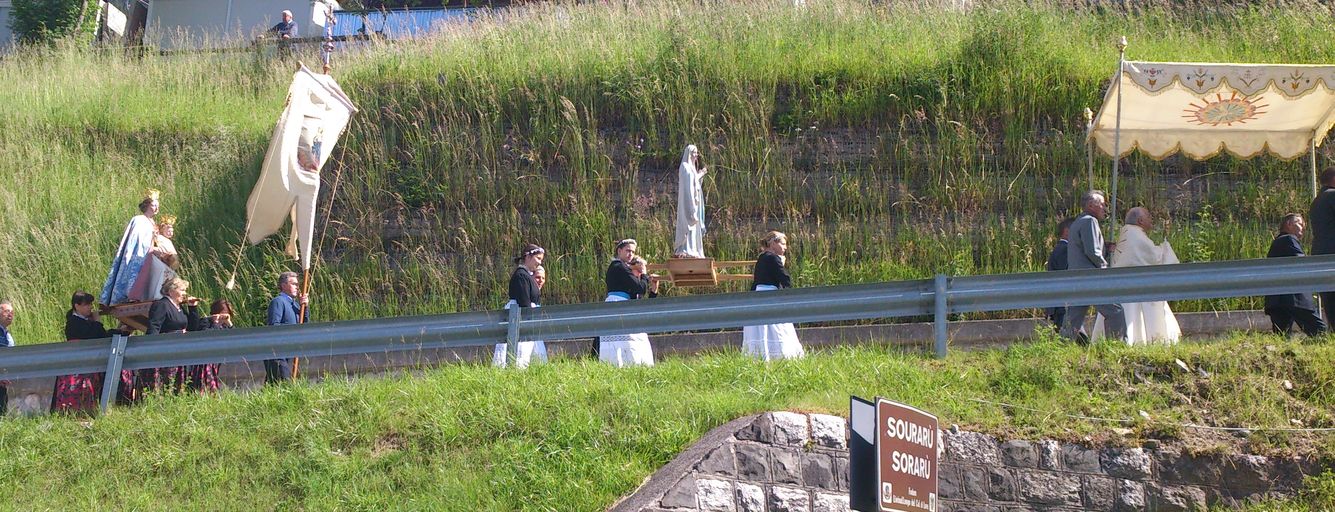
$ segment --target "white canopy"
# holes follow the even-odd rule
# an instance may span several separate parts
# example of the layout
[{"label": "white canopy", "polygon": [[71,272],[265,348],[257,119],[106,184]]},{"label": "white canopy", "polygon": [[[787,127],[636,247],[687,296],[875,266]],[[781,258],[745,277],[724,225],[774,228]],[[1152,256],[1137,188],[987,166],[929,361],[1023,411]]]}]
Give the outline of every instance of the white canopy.
[{"label": "white canopy", "polygon": [[[1319,146],[1335,122],[1335,65],[1289,65],[1143,62],[1125,61],[1091,127],[1090,137],[1103,154],[1125,156],[1137,149],[1157,160],[1179,152],[1195,160],[1209,159],[1224,150],[1239,158],[1250,158],[1266,152],[1283,159],[1295,159]],[[1119,116],[1119,91],[1122,108]]]}]

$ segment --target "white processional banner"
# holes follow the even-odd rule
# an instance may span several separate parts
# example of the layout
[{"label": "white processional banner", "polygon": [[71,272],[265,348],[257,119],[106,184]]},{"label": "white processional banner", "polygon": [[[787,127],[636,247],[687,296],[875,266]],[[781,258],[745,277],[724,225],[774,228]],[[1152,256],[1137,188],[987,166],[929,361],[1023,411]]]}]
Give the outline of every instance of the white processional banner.
[{"label": "white processional banner", "polygon": [[[1308,154],[1313,143],[1319,146],[1335,122],[1335,66],[1125,62],[1118,78],[1110,88],[1094,124],[1091,137],[1103,153],[1112,155],[1117,145],[1122,157],[1137,149],[1153,158],[1160,159],[1179,152],[1201,161],[1226,151],[1239,158],[1249,158],[1267,152],[1286,160]],[[1119,129],[1118,92],[1122,95]],[[1116,139],[1120,130],[1120,146]]]},{"label": "white processional banner", "polygon": [[272,139],[264,160],[260,176],[247,202],[247,225],[245,239],[253,245],[278,231],[289,217],[293,222],[287,252],[300,261],[303,269],[308,269],[310,265],[316,206],[320,184],[320,172],[346,126],[352,113],[358,111],[332,77],[313,73],[303,66],[294,76],[290,87],[286,106],[273,132]]}]

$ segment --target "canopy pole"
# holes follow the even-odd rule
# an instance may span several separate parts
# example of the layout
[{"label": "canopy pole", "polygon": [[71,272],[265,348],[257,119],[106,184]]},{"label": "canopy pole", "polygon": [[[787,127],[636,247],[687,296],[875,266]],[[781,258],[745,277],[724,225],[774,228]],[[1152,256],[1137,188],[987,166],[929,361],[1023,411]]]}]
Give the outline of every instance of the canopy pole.
[{"label": "canopy pole", "polygon": [[1117,71],[1114,76],[1113,86],[1117,87],[1117,114],[1115,120],[1115,127],[1112,176],[1108,214],[1113,218],[1111,230],[1111,240],[1117,240],[1117,198],[1118,180],[1120,168],[1120,128],[1122,116],[1122,89],[1120,84],[1123,74],[1125,55],[1125,50],[1128,45],[1126,37],[1122,36],[1117,45],[1119,52],[1119,59]]},{"label": "canopy pole", "polygon": [[1317,161],[1316,142],[1316,135],[1315,131],[1310,141],[1310,149],[1309,154],[1311,173],[1311,187],[1313,197],[1318,196],[1319,190]]},{"label": "canopy pole", "polygon": [[1094,151],[1092,143],[1093,119],[1093,111],[1088,107],[1084,109],[1084,116],[1086,123],[1086,133],[1087,173],[1089,188],[1094,188]]}]

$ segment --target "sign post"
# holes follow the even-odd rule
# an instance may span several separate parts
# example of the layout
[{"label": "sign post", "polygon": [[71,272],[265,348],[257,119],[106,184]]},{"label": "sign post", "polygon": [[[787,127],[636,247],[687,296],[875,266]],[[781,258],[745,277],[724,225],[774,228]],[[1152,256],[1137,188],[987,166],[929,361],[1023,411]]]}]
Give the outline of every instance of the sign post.
[{"label": "sign post", "polygon": [[936,512],[938,508],[938,465],[941,441],[937,417],[913,407],[880,398],[873,404],[854,396],[850,403],[850,422],[854,434],[850,442],[850,507],[865,512]]}]

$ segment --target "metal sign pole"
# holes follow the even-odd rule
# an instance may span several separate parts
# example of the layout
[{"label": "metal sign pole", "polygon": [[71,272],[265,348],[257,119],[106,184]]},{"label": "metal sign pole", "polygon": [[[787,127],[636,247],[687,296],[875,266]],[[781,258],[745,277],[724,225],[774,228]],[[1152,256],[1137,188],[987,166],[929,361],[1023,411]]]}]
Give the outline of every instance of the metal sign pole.
[{"label": "metal sign pole", "polygon": [[104,377],[104,382],[100,410],[101,414],[105,414],[117,395],[124,355],[128,337],[120,334],[114,334],[111,340],[111,348],[108,358],[107,371]]}]

